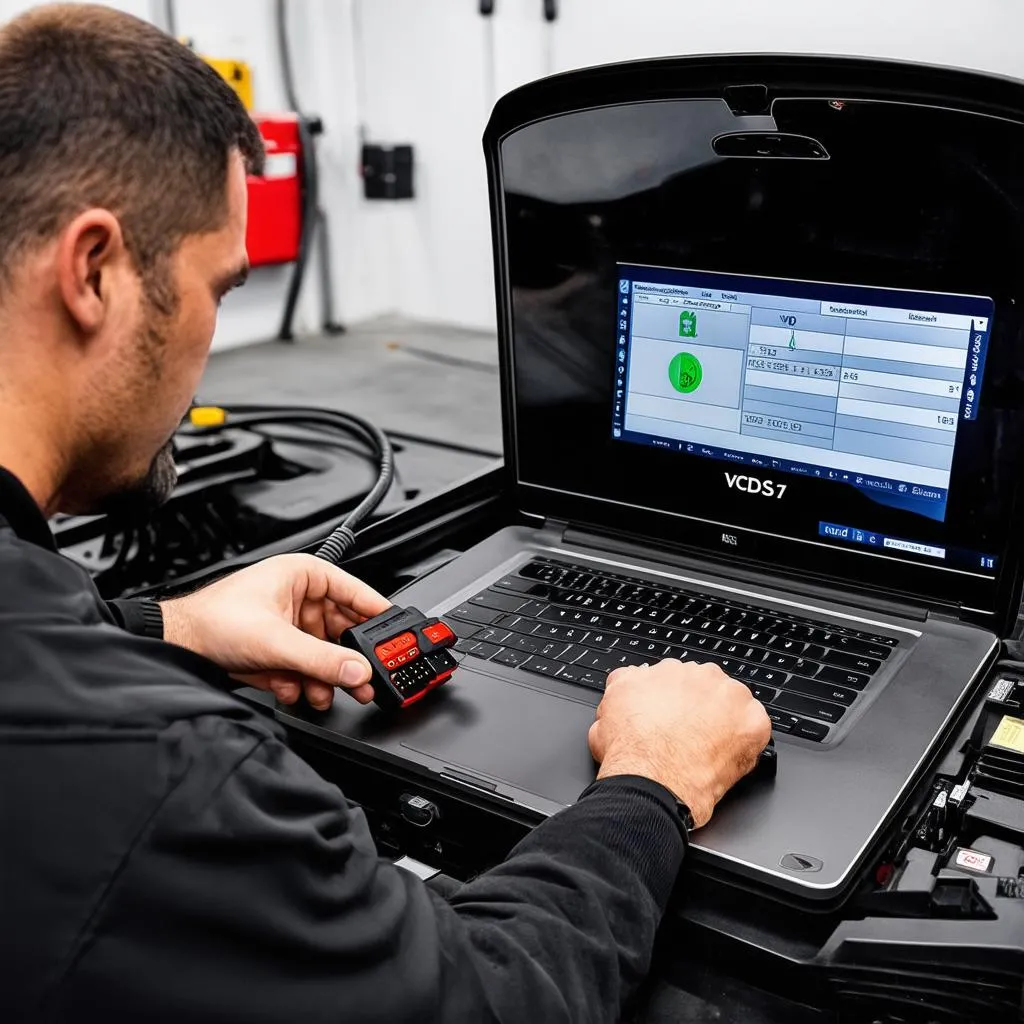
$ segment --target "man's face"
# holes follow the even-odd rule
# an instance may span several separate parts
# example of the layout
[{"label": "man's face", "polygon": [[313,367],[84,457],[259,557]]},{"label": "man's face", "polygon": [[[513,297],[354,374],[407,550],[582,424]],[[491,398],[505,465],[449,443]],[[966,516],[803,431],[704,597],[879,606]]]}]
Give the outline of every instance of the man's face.
[{"label": "man's face", "polygon": [[115,378],[117,419],[107,419],[102,458],[92,465],[93,481],[87,501],[95,511],[131,513],[149,510],[170,498],[176,479],[171,439],[192,401],[204,369],[214,333],[219,303],[225,294],[244,280],[248,266],[245,248],[247,194],[244,165],[238,153],[231,154],[227,185],[227,216],[223,225],[215,231],[186,237],[175,252],[154,271],[148,281],[140,281],[121,323],[112,325],[123,333]]}]

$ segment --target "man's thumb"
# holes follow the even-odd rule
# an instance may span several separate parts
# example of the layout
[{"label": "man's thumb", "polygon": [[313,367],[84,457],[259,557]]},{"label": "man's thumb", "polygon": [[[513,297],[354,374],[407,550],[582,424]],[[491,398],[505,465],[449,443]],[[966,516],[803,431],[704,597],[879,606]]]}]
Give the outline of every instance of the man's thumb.
[{"label": "man's thumb", "polygon": [[370,681],[370,666],[363,656],[334,642],[319,639],[288,623],[282,623],[263,635],[269,649],[270,658],[276,663],[268,667],[298,672],[305,676],[332,686],[342,686],[351,689]]}]

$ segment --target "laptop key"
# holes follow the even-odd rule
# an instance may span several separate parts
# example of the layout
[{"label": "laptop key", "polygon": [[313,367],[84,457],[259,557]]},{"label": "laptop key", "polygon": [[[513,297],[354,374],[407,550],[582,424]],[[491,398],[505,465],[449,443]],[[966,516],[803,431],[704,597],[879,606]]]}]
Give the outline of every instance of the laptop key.
[{"label": "laptop key", "polygon": [[480,631],[482,627],[478,623],[470,622],[454,619],[448,620],[446,615],[446,621],[448,621],[453,631],[459,639],[467,639],[472,637]]},{"label": "laptop key", "polygon": [[681,613],[679,612],[674,612],[669,615],[665,624],[686,630],[687,629],[696,628],[697,621],[697,617],[689,611]]},{"label": "laptop key", "polygon": [[798,693],[782,692],[775,702],[775,706],[819,720],[831,723],[838,722],[845,713],[846,707],[821,700],[817,700]]},{"label": "laptop key", "polygon": [[757,657],[756,649],[742,642],[727,641],[723,642],[719,650],[722,655],[734,657],[742,661],[753,659]]},{"label": "laptop key", "polygon": [[527,603],[527,598],[516,594],[510,594],[499,592],[485,591],[470,598],[469,604],[490,608],[507,613],[515,612],[522,606]]},{"label": "laptop key", "polygon": [[698,651],[704,651],[709,652],[717,650],[722,641],[713,635],[703,634],[691,637],[689,646]]},{"label": "laptop key", "polygon": [[899,645],[899,639],[892,637],[860,633],[856,633],[855,638],[860,641],[873,645],[891,648]]},{"label": "laptop key", "polygon": [[769,668],[761,664],[746,662],[737,666],[733,674],[745,681],[756,682],[778,687],[782,685],[787,677],[787,673],[781,670]]},{"label": "laptop key", "polygon": [[575,644],[570,644],[559,654],[554,658],[564,664],[571,664],[577,660],[583,653],[590,653],[588,649]]},{"label": "laptop key", "polygon": [[459,618],[482,625],[492,625],[503,613],[495,610],[463,603],[445,614],[450,617]]},{"label": "laptop key", "polygon": [[761,661],[764,665],[771,668],[777,668],[790,671],[799,660],[796,656],[785,654],[779,654],[769,650]]},{"label": "laptop key", "polygon": [[746,626],[736,626],[733,630],[731,639],[752,645],[759,646],[767,646],[772,640],[774,635],[760,628],[756,629],[750,628]]},{"label": "laptop key", "polygon": [[786,689],[822,700],[833,701],[840,704],[851,705],[858,695],[858,691],[853,689],[806,678],[796,675],[791,675],[786,685]]},{"label": "laptop key", "polygon": [[689,662],[696,660],[693,652],[687,649],[673,646],[668,646],[662,660],[667,659]]},{"label": "laptop key", "polygon": [[501,650],[500,646],[484,642],[476,642],[474,649],[470,652],[473,657],[488,660]]},{"label": "laptop key", "polygon": [[626,651],[615,650],[608,656],[615,659],[615,667],[634,667],[646,664],[651,664],[661,659],[654,658],[637,653]]},{"label": "laptop key", "polygon": [[662,623],[669,618],[669,614],[656,607],[643,605],[635,605],[632,610],[628,614],[635,618],[641,619],[647,622]]},{"label": "laptop key", "polygon": [[546,642],[535,637],[519,635],[511,635],[506,642],[506,646],[511,649],[525,651],[531,653],[539,653]]},{"label": "laptop key", "polygon": [[518,575],[534,580],[551,583],[556,582],[565,575],[566,569],[556,564],[550,563],[531,562],[519,568]]},{"label": "laptop key", "polygon": [[558,641],[546,641],[533,636],[514,636],[507,642],[507,646],[512,649],[522,650],[548,658],[557,658],[565,652],[571,645]]},{"label": "laptop key", "polygon": [[494,656],[491,660],[496,663],[513,667],[519,667],[532,656],[527,652],[513,649],[504,649]]},{"label": "laptop key", "polygon": [[513,613],[500,616],[499,618],[492,623],[493,627],[509,630],[513,630],[517,632],[530,633],[536,626],[536,622]]},{"label": "laptop key", "polygon": [[753,696],[759,701],[764,704],[769,704],[776,696],[779,692],[777,689],[755,683],[747,683],[748,686]]},{"label": "laptop key", "polygon": [[828,727],[822,723],[810,721],[803,719],[798,719],[796,724],[791,731],[792,735],[819,742],[827,736],[828,732]]},{"label": "laptop key", "polygon": [[816,678],[822,681],[836,683],[842,686],[850,687],[858,691],[863,689],[869,681],[869,677],[846,669],[826,665],[817,673]]},{"label": "laptop key", "polygon": [[551,590],[547,585],[535,583],[528,579],[515,575],[507,575],[496,581],[492,586],[512,591],[540,596],[542,591],[545,597]]},{"label": "laptop key", "polygon": [[564,626],[539,622],[533,631],[533,635],[552,640],[560,640],[572,643],[581,643],[589,634],[587,630],[577,627]]},{"label": "laptop key", "polygon": [[558,674],[559,670],[565,668],[559,662],[552,661],[540,656],[534,656],[520,666],[523,671],[552,677]]},{"label": "laptop key", "polygon": [[882,661],[886,660],[892,652],[894,645],[889,646],[878,643],[865,641],[852,637],[841,637],[833,645],[834,649],[856,655],[861,655]]},{"label": "laptop key", "polygon": [[772,728],[781,732],[790,733],[802,721],[799,717],[772,705],[767,705],[765,709],[772,724]]},{"label": "laptop key", "polygon": [[579,658],[573,663],[581,667],[594,669],[606,673],[612,671],[614,668],[619,667],[619,663],[612,654],[608,653],[591,651],[588,650]]},{"label": "laptop key", "polygon": [[881,661],[864,656],[835,650],[827,652],[824,660],[828,664],[861,672],[869,675],[873,674],[881,668]]},{"label": "laptop key", "polygon": [[631,637],[624,640],[616,649],[642,655],[655,660],[660,660],[667,648],[666,644],[640,637]]},{"label": "laptop key", "polygon": [[502,645],[510,636],[515,635],[506,629],[496,628],[486,628],[478,631],[472,639],[482,642],[492,643]]},{"label": "laptop key", "polygon": [[585,669],[575,664],[570,666],[563,666],[562,670],[558,677],[560,679],[593,689],[604,690],[606,682],[606,674],[597,670]]},{"label": "laptop key", "polygon": [[807,645],[804,641],[785,635],[780,635],[772,638],[766,645],[771,649],[778,652],[798,655],[802,655]]}]

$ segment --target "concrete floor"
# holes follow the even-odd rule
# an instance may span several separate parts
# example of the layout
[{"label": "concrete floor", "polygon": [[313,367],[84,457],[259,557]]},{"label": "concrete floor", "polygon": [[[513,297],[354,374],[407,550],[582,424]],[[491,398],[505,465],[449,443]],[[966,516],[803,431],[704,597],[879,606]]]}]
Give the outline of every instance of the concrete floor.
[{"label": "concrete floor", "polygon": [[199,401],[213,404],[248,403],[303,404],[341,409],[363,416],[383,428],[470,446],[500,454],[502,446],[496,335],[388,318],[355,325],[342,335],[301,337],[293,343],[268,342],[213,354],[200,387]]}]

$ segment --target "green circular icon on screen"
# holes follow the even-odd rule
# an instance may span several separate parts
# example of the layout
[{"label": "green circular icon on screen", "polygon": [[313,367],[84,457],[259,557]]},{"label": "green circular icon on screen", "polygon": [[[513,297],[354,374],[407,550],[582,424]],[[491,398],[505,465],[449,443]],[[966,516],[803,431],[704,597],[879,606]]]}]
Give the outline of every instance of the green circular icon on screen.
[{"label": "green circular icon on screen", "polygon": [[695,391],[701,385],[703,373],[700,361],[692,354],[688,352],[682,352],[674,356],[669,365],[668,372],[670,381],[674,389],[683,394],[689,394]]}]

